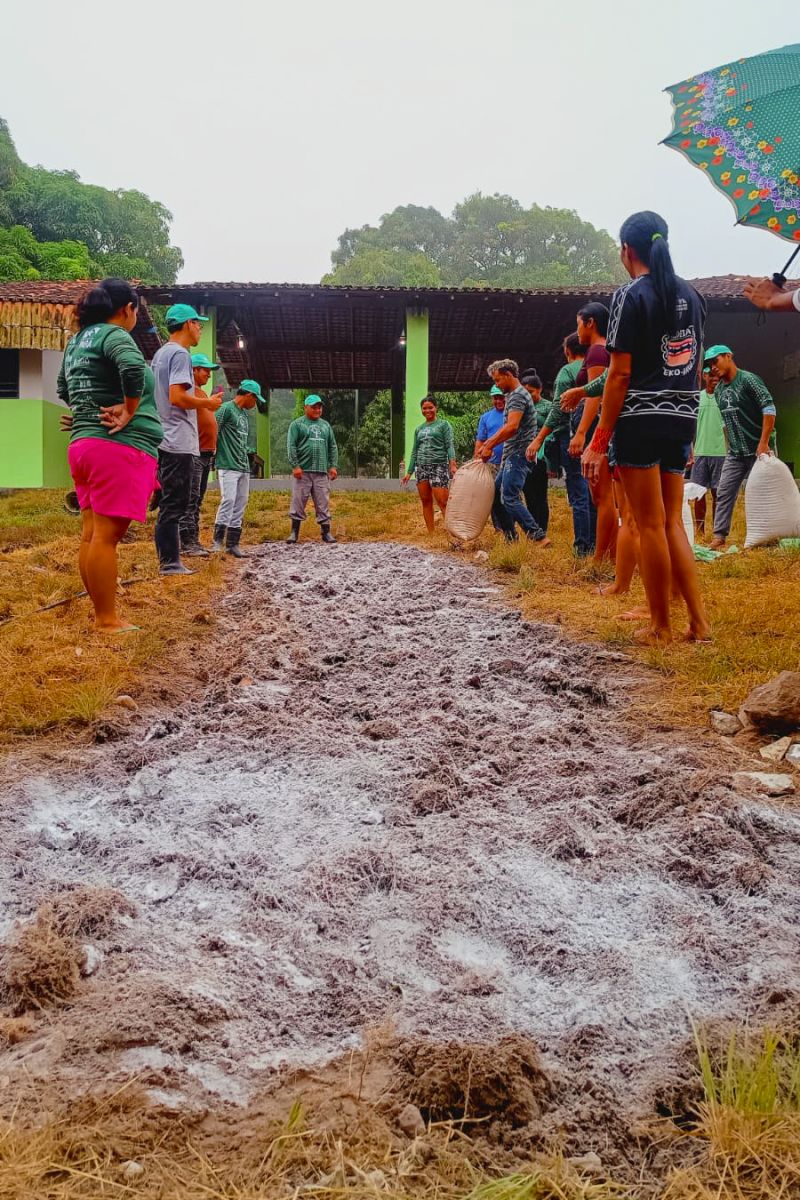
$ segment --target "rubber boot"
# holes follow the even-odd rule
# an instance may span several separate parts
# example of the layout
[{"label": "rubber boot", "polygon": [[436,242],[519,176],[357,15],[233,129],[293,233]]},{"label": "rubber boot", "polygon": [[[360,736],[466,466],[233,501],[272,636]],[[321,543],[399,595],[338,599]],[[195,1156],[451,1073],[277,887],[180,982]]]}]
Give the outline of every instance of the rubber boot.
[{"label": "rubber boot", "polygon": [[298,542],[301,523],[300,519],[292,519],[291,526],[291,532],[289,536],[286,540],[286,544],[293,545]]},{"label": "rubber boot", "polygon": [[239,544],[242,532],[241,527],[237,528],[229,527],[227,531],[226,549],[228,554],[236,558],[241,559],[248,556],[240,549]]},{"label": "rubber boot", "polygon": [[214,525],[214,531],[213,542],[210,550],[214,553],[222,552],[225,548],[225,539],[227,531],[227,527],[223,525]]},{"label": "rubber boot", "polygon": [[337,539],[332,535],[329,522],[320,526],[321,532],[321,538],[323,542],[330,544],[337,544]]}]

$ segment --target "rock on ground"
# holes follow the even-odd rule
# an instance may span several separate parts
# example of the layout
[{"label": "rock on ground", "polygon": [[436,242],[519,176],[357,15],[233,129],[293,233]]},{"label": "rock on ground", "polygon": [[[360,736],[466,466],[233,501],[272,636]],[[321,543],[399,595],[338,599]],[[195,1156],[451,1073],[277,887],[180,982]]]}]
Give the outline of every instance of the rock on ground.
[{"label": "rock on ground", "polygon": [[790,733],[800,729],[800,671],[783,671],[773,679],[751,691],[741,707],[751,723],[763,731],[781,733]]}]

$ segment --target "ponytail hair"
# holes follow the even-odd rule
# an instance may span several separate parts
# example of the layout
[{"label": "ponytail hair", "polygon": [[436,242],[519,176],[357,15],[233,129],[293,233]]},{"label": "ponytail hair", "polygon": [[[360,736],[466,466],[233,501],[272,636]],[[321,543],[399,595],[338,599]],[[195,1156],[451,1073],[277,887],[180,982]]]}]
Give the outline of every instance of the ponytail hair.
[{"label": "ponytail hair", "polygon": [[668,325],[669,332],[673,332],[678,323],[676,310],[677,296],[677,281],[668,244],[668,226],[660,215],[651,211],[642,211],[632,215],[624,222],[620,231],[620,242],[632,248],[643,264],[649,268],[651,279],[662,306],[664,316]]},{"label": "ponytail hair", "polygon": [[139,300],[136,290],[123,278],[109,277],[91,286],[80,298],[77,305],[78,328],[83,329],[91,325],[106,322],[117,312],[131,304],[138,308]]}]

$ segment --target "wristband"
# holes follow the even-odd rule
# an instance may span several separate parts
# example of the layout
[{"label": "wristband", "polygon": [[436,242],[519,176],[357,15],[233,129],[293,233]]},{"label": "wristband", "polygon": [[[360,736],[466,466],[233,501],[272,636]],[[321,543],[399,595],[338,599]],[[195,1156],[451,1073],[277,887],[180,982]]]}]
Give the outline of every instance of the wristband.
[{"label": "wristband", "polygon": [[613,430],[605,430],[598,427],[595,431],[592,441],[589,446],[589,450],[601,454],[607,454],[610,442],[613,435]]},{"label": "wristband", "polygon": [[800,289],[796,289],[792,295],[792,302],[795,309],[800,313]]}]

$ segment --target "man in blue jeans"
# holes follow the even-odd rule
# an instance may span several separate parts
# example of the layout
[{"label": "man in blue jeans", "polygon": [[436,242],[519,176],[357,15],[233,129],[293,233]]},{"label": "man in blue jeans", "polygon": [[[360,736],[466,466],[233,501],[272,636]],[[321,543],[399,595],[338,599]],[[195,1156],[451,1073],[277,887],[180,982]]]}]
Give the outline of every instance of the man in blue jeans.
[{"label": "man in blue jeans", "polygon": [[570,413],[560,409],[561,396],[568,389],[574,387],[577,375],[582,365],[585,349],[580,343],[576,333],[571,333],[564,340],[563,349],[566,362],[557,375],[553,387],[553,399],[550,409],[536,437],[527,449],[527,456],[531,462],[535,459],[548,436],[553,432],[558,441],[562,466],[564,470],[567,495],[572,514],[574,536],[573,551],[577,557],[586,557],[594,552],[594,537],[588,486],[583,476],[580,459],[569,456],[568,449],[572,434],[570,426]]},{"label": "man in blue jeans", "polygon": [[520,525],[527,538],[543,547],[551,544],[545,533],[532,516],[522,498],[522,489],[530,468],[525,452],[536,431],[537,425],[535,407],[530,395],[520,382],[518,364],[510,359],[502,359],[491,363],[487,370],[494,383],[505,395],[504,425],[481,446],[477,456],[488,462],[496,446],[503,443],[503,456],[498,476],[501,502],[512,523],[512,527],[505,535],[508,541],[517,541],[516,524]]}]

